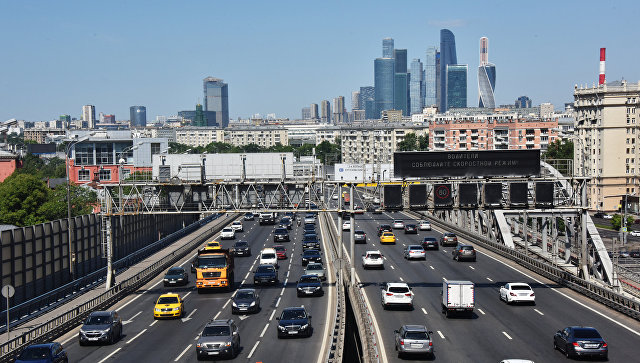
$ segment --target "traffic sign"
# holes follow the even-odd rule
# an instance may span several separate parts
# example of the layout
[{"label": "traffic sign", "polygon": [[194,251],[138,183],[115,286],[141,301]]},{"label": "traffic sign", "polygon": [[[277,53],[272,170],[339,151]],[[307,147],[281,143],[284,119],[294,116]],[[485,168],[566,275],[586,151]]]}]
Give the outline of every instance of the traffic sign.
[{"label": "traffic sign", "polygon": [[13,286],[11,285],[4,285],[1,290],[3,297],[8,298],[13,297],[14,293],[15,295],[15,290]]},{"label": "traffic sign", "polygon": [[628,228],[626,227],[622,227],[622,232],[628,232]]}]

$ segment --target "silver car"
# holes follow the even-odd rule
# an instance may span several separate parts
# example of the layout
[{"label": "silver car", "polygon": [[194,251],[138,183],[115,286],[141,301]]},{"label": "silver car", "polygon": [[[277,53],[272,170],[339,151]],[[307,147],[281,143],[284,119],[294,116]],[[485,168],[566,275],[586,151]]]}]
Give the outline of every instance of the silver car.
[{"label": "silver car", "polygon": [[422,259],[426,260],[426,255],[423,247],[419,245],[408,245],[404,251],[403,250],[403,254],[404,258],[408,260],[413,259]]},{"label": "silver car", "polygon": [[322,264],[321,263],[309,262],[304,271],[305,276],[306,275],[313,275],[317,276],[322,280],[326,280],[326,271]]},{"label": "silver car", "polygon": [[240,337],[237,326],[231,318],[224,320],[213,320],[206,324],[201,334],[199,335],[196,346],[196,352],[198,360],[204,359],[206,357],[214,357],[225,356],[231,358],[235,358],[240,351]]},{"label": "silver car", "polygon": [[395,348],[398,353],[398,357],[410,354],[422,354],[427,355],[433,358],[433,343],[430,336],[434,332],[428,331],[426,327],[422,325],[403,325],[400,329],[394,331]]}]

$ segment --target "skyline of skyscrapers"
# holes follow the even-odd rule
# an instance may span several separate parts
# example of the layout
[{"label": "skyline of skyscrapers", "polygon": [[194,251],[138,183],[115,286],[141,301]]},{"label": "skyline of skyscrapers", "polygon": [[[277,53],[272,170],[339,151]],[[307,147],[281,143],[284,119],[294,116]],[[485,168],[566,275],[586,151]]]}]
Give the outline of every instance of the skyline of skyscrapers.
[{"label": "skyline of skyscrapers", "polygon": [[440,32],[440,74],[441,78],[440,87],[440,100],[438,110],[442,113],[446,112],[448,108],[447,89],[448,76],[447,75],[447,66],[457,64],[455,37],[451,31],[447,29],[442,29]]},{"label": "skyline of skyscrapers", "polygon": [[[207,77],[203,79],[204,101],[204,111],[211,111],[215,112],[215,121],[219,127],[227,127],[229,122],[228,91],[228,86],[222,79],[211,77]],[[211,123],[212,120],[207,120],[207,123]]]},{"label": "skyline of skyscrapers", "polygon": [[336,124],[344,123],[346,120],[345,114],[346,116],[345,100],[344,96],[339,96],[333,99],[333,122]]},{"label": "skyline of skyscrapers", "polygon": [[401,110],[404,116],[408,116],[410,113],[409,86],[409,77],[407,63],[407,49],[394,49],[393,53],[395,70],[394,89],[394,109]]},{"label": "skyline of skyscrapers", "polygon": [[488,61],[488,37],[480,37],[480,64],[478,70],[478,83],[479,103],[479,107],[495,108],[495,94],[496,70],[495,65]]}]

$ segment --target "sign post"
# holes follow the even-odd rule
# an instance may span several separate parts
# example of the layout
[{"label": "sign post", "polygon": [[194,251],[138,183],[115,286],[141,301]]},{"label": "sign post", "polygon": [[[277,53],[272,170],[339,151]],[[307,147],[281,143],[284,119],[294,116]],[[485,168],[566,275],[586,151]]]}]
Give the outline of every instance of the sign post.
[{"label": "sign post", "polygon": [[13,286],[11,285],[6,285],[1,288],[2,295],[6,298],[7,306],[7,318],[6,322],[7,326],[7,342],[9,342],[10,338],[9,334],[10,332],[9,307],[10,309],[9,303],[9,299],[15,294],[15,290]]}]

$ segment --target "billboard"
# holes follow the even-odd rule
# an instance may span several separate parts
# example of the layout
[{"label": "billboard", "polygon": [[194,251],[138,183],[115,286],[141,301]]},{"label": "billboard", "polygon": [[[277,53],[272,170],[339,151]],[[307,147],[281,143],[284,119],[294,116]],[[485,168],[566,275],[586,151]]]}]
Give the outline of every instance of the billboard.
[{"label": "billboard", "polygon": [[402,185],[385,185],[383,189],[383,205],[385,210],[402,210],[403,206]]},{"label": "billboard", "polygon": [[409,177],[422,178],[465,177],[508,176],[538,176],[540,172],[540,150],[488,150],[484,151],[438,151],[416,152],[394,152],[394,174],[396,178],[405,178]]}]

